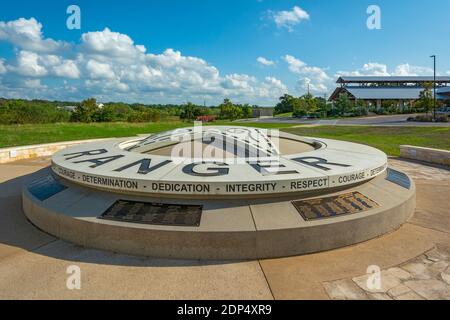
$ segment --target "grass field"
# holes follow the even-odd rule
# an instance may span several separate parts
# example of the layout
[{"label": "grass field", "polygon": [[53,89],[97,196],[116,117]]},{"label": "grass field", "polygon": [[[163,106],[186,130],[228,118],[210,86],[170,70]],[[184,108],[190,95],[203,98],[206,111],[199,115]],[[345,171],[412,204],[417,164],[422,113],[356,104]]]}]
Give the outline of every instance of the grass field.
[{"label": "grass field", "polygon": [[284,130],[296,134],[306,136],[327,138],[355,142],[375,147],[383,151],[387,154],[393,156],[400,156],[399,145],[410,145],[450,150],[450,128],[438,127],[363,127],[359,126],[355,127],[351,126],[321,126],[319,127],[310,127],[306,128],[298,127]]},{"label": "grass field", "polygon": [[[309,127],[295,127],[291,124],[257,123],[243,122],[245,123],[215,122],[214,125],[229,125],[250,126],[273,129],[278,128],[285,131],[305,136],[328,138],[356,142],[376,147],[390,155],[399,156],[399,145],[404,144],[450,150],[450,128],[434,127],[371,127],[331,126]],[[153,133],[193,125],[187,122],[174,121],[170,122],[137,124],[123,123],[106,123],[88,124],[68,123],[37,125],[0,126],[0,148],[4,147],[28,145],[44,143],[100,138],[133,136],[138,134]]]},{"label": "grass field", "polygon": [[[69,123],[26,125],[14,125],[0,126],[0,148],[15,146],[19,146],[36,144],[89,139],[115,137],[127,137],[139,134],[154,133],[192,125],[193,123],[177,121],[171,122],[149,123],[95,123],[91,124]],[[239,123],[240,126],[251,126],[263,128],[288,128],[294,126],[289,124],[284,125],[257,123]],[[236,123],[218,121],[213,125],[236,125]]]}]

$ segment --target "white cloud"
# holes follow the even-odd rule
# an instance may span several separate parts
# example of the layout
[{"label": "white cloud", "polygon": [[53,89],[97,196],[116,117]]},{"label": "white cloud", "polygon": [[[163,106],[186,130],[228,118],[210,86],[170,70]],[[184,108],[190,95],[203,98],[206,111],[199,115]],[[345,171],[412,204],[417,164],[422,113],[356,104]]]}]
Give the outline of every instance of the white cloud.
[{"label": "white cloud", "polygon": [[426,76],[433,75],[433,69],[428,67],[423,67],[411,65],[407,63],[397,66],[394,72],[394,75],[399,76]]},{"label": "white cloud", "polygon": [[4,64],[4,60],[2,59],[0,59],[0,74],[6,73],[7,72],[6,68]]},{"label": "white cloud", "polygon": [[264,66],[271,66],[275,65],[275,62],[267,59],[263,57],[258,57],[257,60],[257,62]]},{"label": "white cloud", "polygon": [[[227,97],[239,102],[271,104],[277,100],[281,92],[287,91],[286,87],[280,80],[270,77],[260,80],[250,75],[242,74],[221,75],[220,71],[206,61],[198,57],[184,56],[181,52],[170,48],[160,53],[148,53],[144,46],[138,45],[127,35],[112,31],[107,28],[102,31],[83,33],[79,44],[73,44],[70,50],[43,50],[38,45],[48,40],[42,38],[41,26],[35,19],[25,20],[18,19],[22,24],[31,26],[33,36],[21,37],[1,36],[15,47],[16,57],[7,61],[0,60],[0,72],[4,72],[0,86],[0,96],[20,96],[29,97],[34,93],[38,98],[61,99],[81,99],[91,96],[110,101],[114,100],[148,102],[178,103],[188,101],[201,102],[205,99],[210,103],[216,103]],[[27,46],[31,50],[20,50],[25,44],[15,38],[32,38],[35,46]],[[46,79],[56,79],[60,82],[53,81],[51,86],[44,88],[40,81]],[[34,85],[37,91],[23,89],[25,78],[30,86]],[[12,26],[10,22],[2,22],[1,26]],[[59,46],[63,43],[51,40],[55,44]],[[29,82],[30,78],[39,81]]]},{"label": "white cloud", "polygon": [[336,77],[343,76],[425,76],[434,74],[431,68],[412,65],[407,63],[399,65],[394,68],[394,71],[390,72],[388,66],[385,64],[369,62],[365,64],[360,68],[353,71],[341,71],[337,72]]},{"label": "white cloud", "polygon": [[46,86],[41,84],[41,83],[40,79],[25,79],[23,82],[23,84],[25,88],[34,89],[44,89],[48,87]]},{"label": "white cloud", "polygon": [[286,91],[287,91],[287,87],[282,83],[282,81],[274,77],[266,77],[265,80],[266,83],[271,85],[281,90]]},{"label": "white cloud", "polygon": [[319,94],[326,93],[328,92],[328,88],[325,84],[318,82],[313,82],[313,80],[307,77],[304,78],[299,80],[297,84],[298,88],[299,91],[308,92]]},{"label": "white cloud", "polygon": [[302,61],[290,55],[287,55],[282,58],[288,63],[289,70],[294,73],[300,73],[301,70],[306,64]]},{"label": "white cloud", "polygon": [[250,82],[254,82],[256,79],[248,75],[242,74],[232,74],[226,76],[224,81],[223,81],[225,88],[230,89],[247,90],[251,89]]},{"label": "white cloud", "polygon": [[33,52],[25,51],[19,51],[17,58],[16,65],[11,67],[11,70],[21,75],[29,77],[41,77],[47,75],[48,72],[46,68],[40,63],[39,59],[39,55]]},{"label": "white cloud", "polygon": [[390,75],[385,64],[375,63],[370,62],[363,65],[362,68],[352,71],[341,71],[337,72],[337,76],[388,76]]},{"label": "white cloud", "polygon": [[298,24],[304,20],[309,20],[310,18],[309,14],[304,10],[298,6],[294,6],[291,11],[282,11],[274,12],[272,16],[273,19],[278,28],[286,27],[290,31],[292,31],[294,26]]},{"label": "white cloud", "polygon": [[72,79],[78,79],[80,76],[80,71],[78,67],[74,61],[70,60],[66,60],[59,65],[54,67],[53,70],[54,74],[59,77],[67,78]]},{"label": "white cloud", "polygon": [[19,48],[31,51],[40,52],[53,52],[68,45],[62,42],[58,42],[52,39],[44,39],[42,32],[42,25],[33,18],[29,19],[20,18],[16,20],[7,22],[0,21],[0,40],[6,41],[14,45]]},{"label": "white cloud", "polygon": [[130,88],[127,84],[123,83],[116,79],[111,79],[107,80],[87,80],[85,81],[86,87],[90,89],[91,90],[99,91],[103,94],[107,95],[111,93],[111,91],[128,92]]},{"label": "white cloud", "polygon": [[304,62],[297,58],[291,55],[287,55],[283,57],[284,61],[288,64],[288,69],[292,72],[300,76],[298,83],[298,89],[303,92],[309,90],[314,93],[324,93],[328,91],[329,87],[332,83],[332,78],[328,76],[326,72],[322,68],[313,66],[309,66]]},{"label": "white cloud", "polygon": [[288,89],[286,85],[280,80],[276,78],[272,77],[266,77],[263,82],[259,89],[259,94],[260,96],[269,97],[273,96],[274,94],[279,97],[287,93],[288,93]]},{"label": "white cloud", "polygon": [[141,45],[135,45],[132,39],[127,35],[116,32],[112,32],[109,28],[105,28],[103,31],[93,32],[89,32],[82,35],[82,51],[88,54],[96,55],[104,57],[113,57],[121,59],[127,59],[134,58],[146,52],[146,48]]},{"label": "white cloud", "polygon": [[102,63],[95,60],[89,60],[86,65],[86,68],[89,74],[90,78],[95,79],[113,79],[116,77],[114,72],[112,68],[109,64],[106,63]]}]

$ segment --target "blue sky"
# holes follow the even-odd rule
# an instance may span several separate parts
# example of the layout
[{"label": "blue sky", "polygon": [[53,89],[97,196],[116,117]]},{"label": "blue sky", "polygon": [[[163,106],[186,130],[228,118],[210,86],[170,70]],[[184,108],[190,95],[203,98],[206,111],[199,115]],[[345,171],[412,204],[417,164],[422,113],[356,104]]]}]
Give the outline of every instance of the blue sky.
[{"label": "blue sky", "polygon": [[[336,77],[342,74],[367,75],[426,75],[432,73],[430,54],[438,55],[438,74],[450,74],[450,18],[450,2],[446,0],[419,1],[415,0],[380,1],[350,0],[342,1],[324,0],[280,1],[260,0],[108,1],[30,1],[16,0],[3,3],[0,13],[0,96],[13,97],[76,100],[94,96],[103,101],[116,100],[151,103],[182,102],[189,101],[213,104],[228,96],[235,101],[272,105],[283,92],[299,96],[309,88],[317,95],[329,94],[333,90]],[[81,30],[68,30],[66,9],[73,3],[81,8]],[[381,11],[381,30],[369,30],[366,25],[368,5],[377,4]]]}]

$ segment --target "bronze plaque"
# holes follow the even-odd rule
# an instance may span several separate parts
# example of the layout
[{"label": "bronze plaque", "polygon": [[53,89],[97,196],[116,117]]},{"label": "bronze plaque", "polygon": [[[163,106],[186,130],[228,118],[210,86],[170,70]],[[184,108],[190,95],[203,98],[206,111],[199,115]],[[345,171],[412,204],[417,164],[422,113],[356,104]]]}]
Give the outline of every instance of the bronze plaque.
[{"label": "bronze plaque", "polygon": [[300,214],[301,214],[305,221],[309,221],[321,219],[330,218],[346,215],[359,213],[379,206],[376,202],[358,192],[355,192],[347,194],[324,198],[296,201],[291,202]]},{"label": "bronze plaque", "polygon": [[196,205],[183,205],[173,204],[151,203],[123,200],[118,200],[98,218],[102,219],[125,222],[138,223],[154,225],[179,226],[185,226],[196,227],[200,226],[202,211],[202,206]]},{"label": "bronze plaque", "polygon": [[68,188],[67,187],[58,182],[52,175],[48,175],[35,181],[28,187],[28,191],[35,197],[41,201],[44,201],[64,190]]}]

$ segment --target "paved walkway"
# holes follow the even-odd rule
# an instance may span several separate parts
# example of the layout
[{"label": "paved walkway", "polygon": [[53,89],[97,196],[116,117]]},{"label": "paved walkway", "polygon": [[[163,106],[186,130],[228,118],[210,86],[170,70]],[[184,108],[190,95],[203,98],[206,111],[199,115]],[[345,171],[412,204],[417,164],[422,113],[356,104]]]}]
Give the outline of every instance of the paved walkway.
[{"label": "paved walkway", "polygon": [[[244,121],[252,122],[273,123],[283,124],[316,125],[341,126],[404,126],[411,127],[409,126],[420,127],[450,127],[450,122],[446,123],[420,122],[408,122],[407,119],[416,115],[416,114],[407,115],[401,114],[399,115],[388,115],[365,117],[335,119],[328,120],[326,119],[304,119],[288,117],[280,117],[256,119],[249,119]],[[239,122],[244,120],[238,120]]]},{"label": "paved walkway", "polygon": [[[23,183],[30,180],[30,173],[37,177],[42,169],[50,163],[47,158],[0,165],[0,299],[26,298],[57,299],[126,299],[288,299],[378,299],[396,298],[423,299],[450,298],[449,290],[450,214],[448,207],[448,195],[450,191],[450,175],[448,170],[399,160],[390,160],[391,166],[408,172],[415,179],[418,191],[416,215],[398,231],[379,238],[353,246],[331,251],[303,256],[269,260],[239,262],[166,260],[129,256],[79,247],[57,239],[38,230],[26,220],[21,210],[20,190]],[[75,264],[81,268],[81,290],[70,290],[66,288],[67,268]],[[374,291],[366,288],[367,267],[377,265],[381,270],[381,288]]]}]

